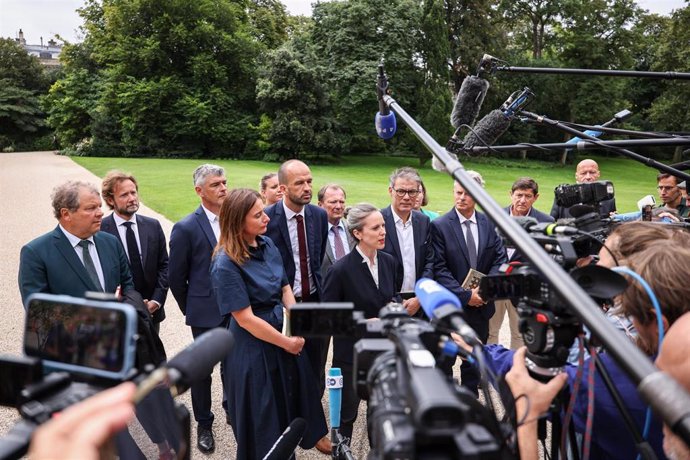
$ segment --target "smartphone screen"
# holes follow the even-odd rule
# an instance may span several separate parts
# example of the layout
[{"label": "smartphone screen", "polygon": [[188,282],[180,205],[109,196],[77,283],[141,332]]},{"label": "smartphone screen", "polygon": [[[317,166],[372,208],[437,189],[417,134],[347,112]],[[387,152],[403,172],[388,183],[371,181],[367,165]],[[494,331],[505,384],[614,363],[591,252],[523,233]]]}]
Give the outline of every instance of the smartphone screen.
[{"label": "smartphone screen", "polygon": [[326,336],[345,337],[354,337],[356,329],[356,324],[353,318],[353,303],[305,303],[294,304],[290,309],[290,330],[292,335],[308,337]]},{"label": "smartphone screen", "polygon": [[130,305],[113,302],[107,302],[44,294],[36,294],[29,299],[24,338],[24,350],[26,355],[42,359],[46,370],[63,370],[102,377],[121,379],[127,374],[133,365],[135,344],[136,314]]}]

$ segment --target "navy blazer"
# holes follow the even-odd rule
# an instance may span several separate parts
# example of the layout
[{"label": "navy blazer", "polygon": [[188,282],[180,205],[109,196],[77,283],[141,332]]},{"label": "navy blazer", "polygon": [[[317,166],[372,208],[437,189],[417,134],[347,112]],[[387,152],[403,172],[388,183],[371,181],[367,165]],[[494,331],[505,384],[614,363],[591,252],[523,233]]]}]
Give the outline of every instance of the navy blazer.
[{"label": "navy blazer", "polygon": [[[434,253],[430,238],[430,218],[419,211],[413,210],[411,215],[414,241],[415,251],[415,266],[416,270],[415,277],[417,280],[423,277],[433,278],[434,274]],[[397,279],[399,283],[396,290],[400,291],[402,284],[404,273],[403,261],[392,209],[388,206],[380,211],[384,219],[386,231],[385,244],[383,251],[394,256],[397,262]]]},{"label": "navy blazer", "polygon": [[[456,210],[454,208],[445,214],[431,222],[431,232],[435,256],[434,263],[435,280],[457,295],[465,307],[471,296],[471,291],[463,289],[461,285],[470,269],[469,258],[466,242]],[[484,274],[498,274],[500,266],[507,262],[507,258],[505,248],[492,223],[483,213],[476,212],[478,230],[477,257],[477,270]],[[493,314],[495,305],[491,302],[485,306],[479,308],[469,307],[464,310],[470,317],[478,314],[488,320]]]},{"label": "navy blazer", "polygon": [[168,270],[168,279],[171,291],[186,319],[186,324],[195,327],[210,328],[220,326],[223,321],[211,283],[210,270],[212,253],[217,243],[215,236],[203,208],[199,206],[197,210],[184,218],[173,226],[170,239],[170,252]]},{"label": "navy blazer", "polygon": [[[395,278],[397,263],[391,255],[378,250],[378,263],[379,285],[377,289],[368,267],[360,253],[354,247],[351,252],[336,262],[327,273],[325,278],[322,302],[353,302],[355,310],[364,312],[365,318],[374,318],[379,316],[380,309],[391,301],[401,301],[397,296],[397,288]],[[353,348],[357,338],[334,338],[333,359],[348,363],[353,363]]]},{"label": "navy blazer", "polygon": [[[554,222],[554,218],[549,215],[544,213],[537,210],[533,207],[531,207],[530,211],[526,217],[530,217],[536,219],[540,223],[550,223]],[[515,251],[509,261],[518,261],[522,262],[525,260],[519,251]],[[502,209],[506,212],[510,216],[510,210],[511,206],[510,205]]]},{"label": "navy blazer", "polygon": [[[99,290],[92,281],[78,255],[58,225],[54,230],[43,235],[26,244],[21,250],[18,279],[22,300],[25,306],[29,295],[37,292],[68,295],[76,297],[84,297],[84,292]],[[126,255],[118,240],[111,235],[103,232],[97,232],[93,237],[104,278],[104,292],[114,293],[119,285],[123,294],[134,288],[131,273]]]},{"label": "navy blazer", "polygon": [[[322,285],[321,264],[325,254],[328,241],[328,229],[327,214],[325,210],[315,205],[308,204],[304,206],[305,227],[311,272],[314,278],[317,293],[320,298],[322,291]],[[294,284],[296,269],[294,262],[290,237],[282,200],[265,208],[265,212],[270,218],[265,235],[271,238],[279,249],[291,288]]]},{"label": "navy blazer", "polygon": [[[152,314],[153,322],[159,322],[165,319],[164,305],[168,292],[168,254],[165,236],[159,221],[155,219],[137,214],[136,219],[136,225],[139,236],[140,246],[145,282],[143,286],[135,285],[135,289],[142,295],[143,299],[155,300],[162,306]],[[102,219],[101,230],[115,236],[125,246],[126,242],[121,240],[113,214]]]}]

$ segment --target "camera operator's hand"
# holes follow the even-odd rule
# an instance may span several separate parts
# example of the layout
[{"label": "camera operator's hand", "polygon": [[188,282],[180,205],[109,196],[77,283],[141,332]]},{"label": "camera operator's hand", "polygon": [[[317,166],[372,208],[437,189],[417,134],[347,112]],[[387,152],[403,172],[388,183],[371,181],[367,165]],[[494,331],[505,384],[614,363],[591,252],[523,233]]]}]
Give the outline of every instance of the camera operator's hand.
[{"label": "camera operator's hand", "polygon": [[481,297],[479,294],[479,289],[478,287],[471,290],[471,296],[468,302],[468,305],[474,307],[480,307],[486,304],[486,303]]},{"label": "camera operator's hand", "polygon": [[409,316],[413,316],[414,315],[419,311],[420,307],[420,303],[418,298],[417,297],[413,297],[403,301],[403,305],[405,308]]},{"label": "camera operator's hand", "polygon": [[292,336],[294,337],[287,337],[287,341],[284,350],[291,354],[296,355],[300,353],[306,340],[302,337]]},{"label": "camera operator's hand", "polygon": [[515,399],[516,411],[516,417],[518,421],[518,442],[521,459],[537,459],[537,420],[539,416],[547,411],[552,401],[567,381],[567,374],[562,373],[554,377],[547,383],[543,383],[532,378],[529,374],[525,364],[526,347],[523,346],[516,351],[513,357],[513,365],[511,369],[506,375],[506,380]]},{"label": "camera operator's hand", "polygon": [[37,429],[32,438],[28,455],[32,460],[51,459],[100,459],[99,449],[116,433],[123,428],[134,416],[134,406],[133,399],[136,387],[132,382],[126,382],[111,389],[99,393],[67,409]]}]

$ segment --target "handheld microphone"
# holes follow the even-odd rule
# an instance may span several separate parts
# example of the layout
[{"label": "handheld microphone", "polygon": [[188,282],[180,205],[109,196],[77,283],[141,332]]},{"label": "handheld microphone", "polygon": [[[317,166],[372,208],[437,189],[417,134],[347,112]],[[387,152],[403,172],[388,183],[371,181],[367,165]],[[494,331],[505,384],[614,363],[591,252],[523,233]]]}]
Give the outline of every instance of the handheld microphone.
[{"label": "handheld microphone", "polygon": [[380,64],[376,87],[379,106],[379,110],[375,117],[375,126],[377,134],[379,137],[385,140],[391,139],[395,134],[397,128],[397,124],[395,114],[391,112],[382,97],[388,92],[388,81],[384,71],[383,64]]},{"label": "handheld microphone", "polygon": [[429,318],[433,318],[440,322],[449,324],[463,339],[466,342],[473,347],[482,344],[475,332],[465,321],[462,317],[462,308],[461,303],[457,296],[447,289],[435,281],[427,278],[422,278],[415,284],[415,293],[424,311]]},{"label": "handheld microphone", "polygon": [[302,418],[295,418],[276,441],[270,450],[263,458],[263,460],[282,460],[291,458],[302,439],[302,437],[306,428],[306,421]]},{"label": "handheld microphone", "polygon": [[168,363],[154,371],[139,384],[135,398],[136,403],[142,399],[161,382],[167,382],[174,397],[188,390],[192,384],[197,383],[211,374],[215,365],[223,359],[232,348],[234,341],[232,334],[224,328],[215,328],[200,336],[190,345],[171,359]]},{"label": "handheld microphone", "polygon": [[326,380],[326,387],[329,393],[329,412],[331,429],[336,429],[340,427],[340,420],[342,396],[343,378],[340,368],[330,368]]}]

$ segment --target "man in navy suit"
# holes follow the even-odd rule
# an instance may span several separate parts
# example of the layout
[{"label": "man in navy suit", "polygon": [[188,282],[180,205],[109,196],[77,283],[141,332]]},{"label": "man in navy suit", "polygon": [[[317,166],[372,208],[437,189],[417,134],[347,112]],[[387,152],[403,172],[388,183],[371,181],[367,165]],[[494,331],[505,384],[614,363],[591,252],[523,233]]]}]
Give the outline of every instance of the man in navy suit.
[{"label": "man in navy suit", "polygon": [[[473,289],[463,289],[462,284],[471,267],[486,275],[498,274],[500,266],[507,262],[506,252],[492,222],[483,214],[475,211],[475,201],[457,181],[454,185],[455,207],[447,213],[431,222],[431,230],[434,255],[434,269],[436,281],[457,295],[463,305],[467,323],[473,328],[482,342],[487,342],[489,320],[494,313],[494,304],[483,301],[478,292],[478,287]],[[461,384],[476,393],[479,380],[478,371],[464,361],[461,367]],[[471,177],[484,187],[484,181],[480,174],[473,171],[466,171]]]},{"label": "man in navy suit", "polygon": [[[280,189],[283,193],[283,199],[264,209],[270,219],[265,236],[270,237],[279,249],[290,285],[298,302],[319,302],[322,294],[322,286],[321,263],[325,256],[328,239],[328,228],[327,213],[322,208],[310,204],[312,197],[312,175],[308,165],[298,160],[288,160],[281,165],[278,172]],[[320,384],[321,397],[325,388],[325,366],[329,342],[327,338],[306,338],[305,347],[314,374]],[[316,444],[318,449],[323,452],[330,449],[329,438],[325,437]]]},{"label": "man in navy suit", "polygon": [[[212,164],[204,164],[195,169],[193,176],[195,190],[201,201],[199,208],[174,225],[171,233],[168,277],[170,288],[182,312],[186,318],[186,324],[190,326],[195,339],[209,330],[224,324],[224,319],[219,310],[211,283],[209,271],[213,251],[218,241],[220,230],[218,216],[223,201],[227,193],[227,182],[223,168]],[[191,394],[194,415],[197,422],[197,445],[202,452],[209,453],[216,449],[211,427],[215,417],[211,409],[211,374],[207,378],[191,387]],[[221,365],[221,379],[224,370]]]},{"label": "man in navy suit", "polygon": [[[421,212],[414,210],[414,205],[421,188],[421,178],[415,169],[408,167],[403,167],[396,170],[391,174],[389,182],[389,193],[391,200],[391,205],[381,210],[386,228],[386,239],[383,251],[394,256],[397,262],[398,272],[395,278],[398,283],[397,288],[399,292],[412,292],[417,280],[423,277],[433,278],[433,252],[430,242],[430,219]],[[417,314],[420,308],[419,300],[415,297],[404,299],[403,304],[411,316]]]},{"label": "man in navy suit", "polygon": [[[539,223],[549,223],[554,221],[553,217],[539,211],[533,207],[539,196],[538,185],[534,179],[527,177],[523,177],[516,180],[511,187],[511,205],[503,209],[511,216],[535,218]],[[489,334],[487,343],[498,343],[498,336],[505,314],[508,313],[511,336],[511,349],[516,349],[525,344],[518,328],[518,317],[516,308],[509,299],[495,300],[495,312],[489,323]],[[513,248],[506,248],[507,255],[510,262],[523,262],[522,255]]]},{"label": "man in navy suit", "polygon": [[110,171],[103,180],[101,191],[103,199],[113,212],[102,220],[101,230],[117,237],[121,242],[129,260],[135,288],[140,293],[151,316],[153,330],[157,335],[160,331],[160,322],[165,319],[164,305],[168,291],[167,271],[168,267],[168,256],[166,240],[160,223],[155,219],[137,214],[139,208],[138,185],[134,177],[119,171]]},{"label": "man in navy suit", "polygon": [[59,225],[53,230],[31,241],[21,249],[18,281],[23,303],[26,308],[28,295],[39,292],[83,297],[86,291],[98,291],[110,293],[125,293],[134,288],[125,252],[116,238],[106,233],[99,232],[102,220],[101,199],[97,189],[91,184],[84,182],[70,181],[54,188],[52,199],[53,211]]}]

